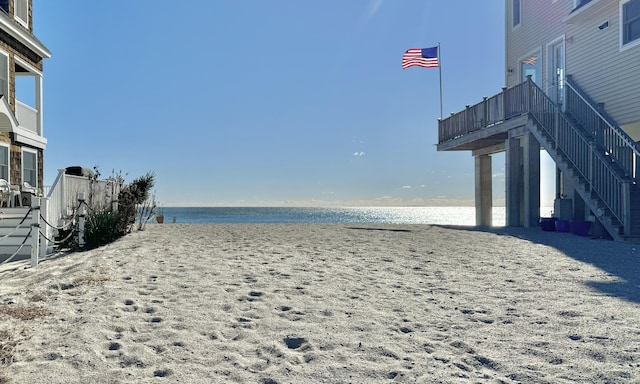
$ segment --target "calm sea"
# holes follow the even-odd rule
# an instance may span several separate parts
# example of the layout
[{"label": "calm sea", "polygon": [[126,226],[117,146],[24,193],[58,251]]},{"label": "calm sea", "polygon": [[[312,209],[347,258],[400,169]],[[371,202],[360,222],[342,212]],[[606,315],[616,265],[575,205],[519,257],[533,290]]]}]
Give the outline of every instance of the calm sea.
[{"label": "calm sea", "polygon": [[[336,223],[425,224],[460,225],[471,226],[475,225],[475,209],[471,207],[365,207],[331,208],[258,207],[162,207],[161,212],[165,217],[165,223],[200,223]],[[505,226],[505,207],[497,207],[493,209],[493,226]],[[542,210],[544,216],[548,216],[548,211]]]}]

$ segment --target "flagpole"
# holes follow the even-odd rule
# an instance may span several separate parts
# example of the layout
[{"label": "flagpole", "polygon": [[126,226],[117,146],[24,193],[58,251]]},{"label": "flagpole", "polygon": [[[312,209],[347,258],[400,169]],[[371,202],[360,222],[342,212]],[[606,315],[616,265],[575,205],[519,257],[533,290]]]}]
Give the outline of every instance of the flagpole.
[{"label": "flagpole", "polygon": [[444,119],[443,118],[442,96],[442,73],[441,69],[442,65],[441,54],[440,41],[438,44],[438,66],[439,70],[440,90],[440,120]]}]

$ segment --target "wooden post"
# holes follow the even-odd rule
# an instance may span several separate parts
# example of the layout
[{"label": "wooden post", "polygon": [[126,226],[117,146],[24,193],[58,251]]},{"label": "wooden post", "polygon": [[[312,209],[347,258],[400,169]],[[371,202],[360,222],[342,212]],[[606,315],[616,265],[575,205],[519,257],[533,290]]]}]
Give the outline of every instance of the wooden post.
[{"label": "wooden post", "polygon": [[114,213],[118,211],[118,207],[119,187],[117,182],[118,181],[114,179],[113,181],[111,197],[111,207]]},{"label": "wooden post", "polygon": [[84,193],[80,192],[78,195],[79,212],[78,210],[79,217],[78,222],[78,244],[81,249],[85,246],[85,238],[84,234],[85,230],[85,204]]},{"label": "wooden post", "polygon": [[489,113],[489,109],[487,99],[488,101],[488,97],[483,97],[483,115],[482,128],[486,128],[489,124],[489,116],[488,118]]},{"label": "wooden post", "polygon": [[66,181],[66,169],[59,169],[60,177],[61,175],[59,182],[61,183],[59,187],[61,189],[59,194],[60,198],[59,205],[60,213],[62,213],[58,219],[57,225],[59,226],[65,222],[62,220],[62,216],[66,215],[66,211],[67,207],[65,199],[67,193],[66,188],[67,190]]},{"label": "wooden post", "polygon": [[556,150],[559,146],[559,141],[560,121],[560,108],[556,107],[554,107],[555,112],[554,121],[554,127],[553,138],[555,142],[554,147]]},{"label": "wooden post", "polygon": [[[40,237],[40,252],[39,254],[40,258],[45,258],[49,244],[48,240],[51,236],[51,229],[45,222],[43,231],[44,236]],[[49,221],[48,212],[48,198],[40,198],[40,214],[47,222]]]},{"label": "wooden post", "polygon": [[594,159],[595,147],[595,143],[591,141],[589,144],[588,163],[589,161],[588,170],[588,183],[587,188],[589,188],[589,191],[593,191],[594,173]]},{"label": "wooden post", "polygon": [[469,128],[470,123],[469,125],[470,118],[469,115],[469,110],[470,106],[467,104],[465,107],[464,114],[464,118],[463,131],[461,131],[465,134],[469,133],[473,129]]},{"label": "wooden post", "polygon": [[502,86],[502,95],[501,99],[502,107],[502,116],[500,116],[502,121],[507,120],[505,119],[509,116],[507,106],[508,106],[506,98],[507,98],[506,94],[507,88],[505,85],[503,88]]},{"label": "wooden post", "polygon": [[34,196],[31,201],[31,213],[32,217],[31,232],[31,268],[35,268],[38,264],[38,263],[40,236],[39,229],[40,231],[40,198]]},{"label": "wooden post", "polygon": [[631,183],[628,181],[622,183],[622,196],[623,228],[623,235],[631,235]]},{"label": "wooden post", "polygon": [[532,83],[532,75],[527,75],[527,89],[525,95],[527,99],[527,106],[526,104],[527,111],[525,112],[529,113],[532,111],[533,107],[533,99],[532,94],[533,90]]}]

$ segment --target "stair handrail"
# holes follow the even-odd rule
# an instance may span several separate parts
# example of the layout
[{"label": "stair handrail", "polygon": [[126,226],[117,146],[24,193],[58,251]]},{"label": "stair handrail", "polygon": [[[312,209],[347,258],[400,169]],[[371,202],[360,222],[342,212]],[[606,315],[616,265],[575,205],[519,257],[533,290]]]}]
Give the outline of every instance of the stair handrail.
[{"label": "stair handrail", "polygon": [[[529,105],[528,112],[535,119],[551,140],[555,149],[561,151],[572,164],[574,169],[581,174],[592,192],[595,192],[610,211],[612,215],[620,221],[624,232],[628,233],[631,225],[629,213],[630,207],[630,192],[629,187],[632,180],[627,176],[620,175],[620,171],[616,171],[613,163],[602,153],[595,148],[594,143],[583,130],[575,126],[543,90],[528,77],[527,82],[529,86]],[[589,156],[584,156],[585,152]]]},{"label": "stair handrail", "polygon": [[[627,162],[623,159],[617,159],[624,165],[623,168],[634,182],[638,182],[638,167],[640,160],[640,149],[638,145],[623,129],[619,127],[611,117],[601,108],[576,84],[571,75],[567,75],[565,84],[580,98],[584,104],[589,109],[599,118],[601,122],[608,126],[611,132],[631,151],[632,156]],[[603,136],[603,132],[597,131],[593,133],[597,140]],[[583,127],[590,130],[593,127]]]}]

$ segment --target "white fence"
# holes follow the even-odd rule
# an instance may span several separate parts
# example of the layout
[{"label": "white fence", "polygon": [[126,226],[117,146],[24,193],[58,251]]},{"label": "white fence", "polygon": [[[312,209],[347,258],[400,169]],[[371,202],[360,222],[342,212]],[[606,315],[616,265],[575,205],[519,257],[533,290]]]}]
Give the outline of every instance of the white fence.
[{"label": "white fence", "polygon": [[67,175],[62,168],[47,194],[48,203],[47,212],[47,220],[51,223],[59,226],[64,225],[66,220],[74,216],[78,207],[78,200],[82,194],[86,200],[87,206],[94,210],[100,210],[108,208],[110,206],[117,210],[117,200],[122,184],[115,179],[99,180],[84,176]]},{"label": "white fence", "polygon": [[102,210],[111,207],[117,210],[117,199],[123,183],[117,179],[97,180],[92,177],[68,175],[61,169],[52,187],[46,188],[47,196],[43,197],[32,196],[30,207],[8,208],[0,208],[0,263],[6,263],[17,257],[21,259],[31,257],[31,266],[36,267],[39,259],[45,257],[48,252],[53,250],[54,240],[61,229],[70,230],[70,235],[80,234],[79,243],[82,243],[83,229],[83,213],[87,210]]}]

